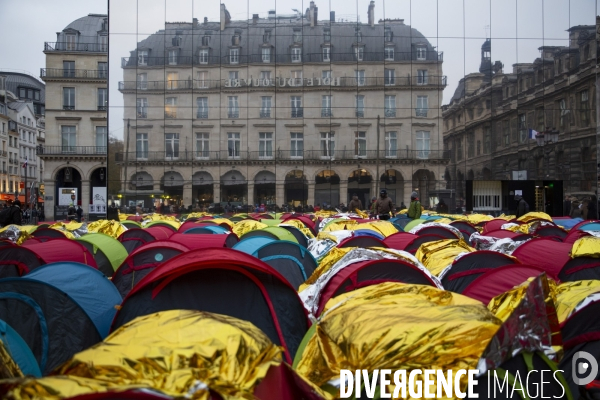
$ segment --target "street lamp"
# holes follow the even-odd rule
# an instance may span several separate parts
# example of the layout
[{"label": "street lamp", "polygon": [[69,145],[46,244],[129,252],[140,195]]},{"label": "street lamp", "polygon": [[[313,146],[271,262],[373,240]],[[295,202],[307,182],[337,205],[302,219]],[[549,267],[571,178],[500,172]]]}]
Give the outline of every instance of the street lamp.
[{"label": "street lamp", "polygon": [[76,198],[75,192],[74,188],[72,191],[71,189],[71,200],[74,202]]},{"label": "street lamp", "polygon": [[101,169],[100,172],[100,180],[103,181],[104,181],[105,176],[104,169]]}]

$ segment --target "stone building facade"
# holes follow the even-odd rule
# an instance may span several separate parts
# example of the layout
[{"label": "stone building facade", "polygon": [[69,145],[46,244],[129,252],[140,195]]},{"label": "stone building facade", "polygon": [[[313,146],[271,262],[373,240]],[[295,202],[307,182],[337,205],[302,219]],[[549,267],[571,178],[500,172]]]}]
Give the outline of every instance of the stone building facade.
[{"label": "stone building facade", "polygon": [[456,190],[458,197],[465,197],[467,210],[494,212],[511,212],[517,207],[513,195],[521,193],[533,210],[544,211],[554,215],[563,215],[562,203],[565,193],[589,198],[597,189],[597,115],[596,110],[597,56],[596,25],[571,27],[568,31],[569,46],[543,46],[539,48],[540,56],[531,63],[514,64],[508,72],[498,60],[492,64],[490,56],[493,42],[488,39],[483,45],[480,71],[464,76],[449,104],[443,106],[444,147],[451,152],[451,161],[444,175],[448,187]]},{"label": "stone building facade", "polygon": [[282,16],[271,12],[264,19],[255,14],[250,21],[232,21],[226,8],[221,5],[221,22],[166,23],[165,28],[140,41],[129,57],[122,59],[123,79],[118,86],[124,97],[124,134],[126,151],[116,157],[122,164],[122,195],[127,205],[139,204],[146,208],[157,206],[160,202],[190,205],[217,203],[314,205],[347,203],[352,193],[357,193],[365,203],[382,187],[386,187],[395,202],[408,201],[411,191],[418,188],[426,200],[443,184],[442,176],[448,160],[442,149],[440,102],[446,80],[442,73],[442,54],[435,50],[423,35],[400,20],[374,20],[374,1],[369,5],[367,23],[336,22],[334,14],[329,20],[319,20],[317,7],[312,1],[304,14]]},{"label": "stone building facade", "polygon": [[[64,219],[70,202],[81,205],[84,215],[91,219],[99,218],[106,213],[106,163],[108,136],[107,130],[108,30],[108,15],[90,14],[74,21],[57,34],[57,42],[46,42],[44,49],[46,56],[46,68],[41,69],[41,77],[46,83],[46,143],[38,148],[38,154],[46,163],[43,177],[45,185],[45,218]],[[103,204],[104,208],[96,208],[96,204]]]}]

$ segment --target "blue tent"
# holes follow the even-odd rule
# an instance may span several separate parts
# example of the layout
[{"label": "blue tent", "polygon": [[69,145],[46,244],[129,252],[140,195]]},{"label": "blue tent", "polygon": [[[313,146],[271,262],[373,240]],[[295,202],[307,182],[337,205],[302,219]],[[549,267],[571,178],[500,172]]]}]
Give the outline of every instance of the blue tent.
[{"label": "blue tent", "polygon": [[557,225],[563,227],[563,228],[568,230],[582,221],[584,220],[580,218],[575,218],[573,219],[553,219],[553,222]]},{"label": "blue tent", "polygon": [[42,266],[25,277],[49,284],[68,294],[88,315],[96,327],[102,338],[107,336],[116,311],[115,307],[121,304],[122,298],[118,290],[100,271],[83,264],[72,262],[58,262]]},{"label": "blue tent", "polygon": [[267,244],[272,242],[276,242],[277,240],[273,238],[265,236],[251,236],[253,237],[248,237],[242,240],[233,246],[233,249],[247,253],[253,255],[254,251],[263,246]]},{"label": "blue tent", "polygon": [[0,319],[0,339],[9,353],[24,375],[31,375],[37,377],[41,377],[42,375],[38,364],[31,350],[26,343],[17,332],[4,321]]},{"label": "blue tent", "polygon": [[356,236],[367,236],[374,237],[378,239],[382,240],[386,239],[384,235],[378,232],[368,229],[361,229],[353,231],[355,237]]},{"label": "blue tent", "polygon": [[231,233],[229,230],[221,226],[215,225],[214,226],[210,226],[194,227],[189,229],[182,233],[187,234],[227,234]]},{"label": "blue tent", "polygon": [[600,231],[600,222],[590,222],[579,227],[578,229],[584,231]]}]

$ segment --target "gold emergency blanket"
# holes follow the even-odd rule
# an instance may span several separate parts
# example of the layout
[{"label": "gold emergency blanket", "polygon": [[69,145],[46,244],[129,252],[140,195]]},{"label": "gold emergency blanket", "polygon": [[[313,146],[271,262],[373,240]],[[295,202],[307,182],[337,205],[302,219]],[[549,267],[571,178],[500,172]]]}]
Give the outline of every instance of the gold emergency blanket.
[{"label": "gold emergency blanket", "polygon": [[584,280],[580,281],[566,282],[556,285],[555,291],[556,307],[559,323],[563,323],[582,302],[591,295],[596,294],[600,294],[600,280]]},{"label": "gold emergency blanket", "polygon": [[317,218],[329,218],[339,213],[335,211],[321,210],[319,210],[314,213]]},{"label": "gold emergency blanket", "polygon": [[[211,221],[219,225],[224,224],[228,225],[230,229],[233,228],[234,224],[232,221],[226,218],[217,218],[208,221]],[[200,220],[199,222],[201,222]]]},{"label": "gold emergency blanket", "polygon": [[245,234],[251,231],[263,229],[269,226],[265,224],[254,220],[245,220],[238,222],[232,227],[232,232],[241,238]]},{"label": "gold emergency blanket", "polygon": [[385,236],[386,237],[398,232],[398,230],[391,222],[385,221],[374,220],[373,222],[368,222],[359,224],[349,227],[349,229],[356,230],[361,230],[365,229],[377,232]]},{"label": "gold emergency blanket", "polygon": [[600,258],[600,237],[588,236],[579,239],[574,243],[570,253],[571,258],[583,257],[587,257]]},{"label": "gold emergency blanket", "polygon": [[314,236],[310,229],[305,226],[303,222],[297,219],[295,219],[291,218],[278,225],[281,226],[293,226],[300,230],[305,236],[309,239],[313,238]]},{"label": "gold emergency blanket", "polygon": [[543,212],[530,212],[522,216],[517,219],[518,221],[527,223],[528,222],[535,219],[541,219],[546,220],[552,222],[552,218],[547,214]]},{"label": "gold emergency blanket", "polygon": [[281,348],[271,343],[267,336],[251,323],[227,316],[196,311],[172,310],[140,317],[123,326],[99,344],[77,354],[55,371],[60,375],[38,379],[26,379],[9,394],[13,399],[60,399],[94,392],[117,391],[143,387],[155,389],[167,395],[203,400],[209,398],[208,388],[216,391],[225,399],[252,399],[253,388],[266,374],[268,367],[281,363]]},{"label": "gold emergency blanket", "polygon": [[334,247],[328,253],[320,262],[318,267],[312,274],[299,288],[299,293],[303,290],[309,285],[316,282],[317,278],[332,267],[336,263],[345,255],[355,247],[340,248]]},{"label": "gold emergency blanket", "polygon": [[327,224],[321,231],[324,232],[328,232],[348,229],[351,230],[355,228],[353,226],[359,225],[358,224],[356,220],[348,219],[343,219],[338,220],[334,220],[333,222]]},{"label": "gold emergency blanket", "polygon": [[87,232],[102,233],[117,239],[121,234],[127,230],[121,223],[116,221],[110,220],[98,220],[87,224]]},{"label": "gold emergency blanket", "polygon": [[3,342],[4,341],[0,340],[0,379],[4,379],[22,377],[23,375],[20,369],[11,356],[5,347]]},{"label": "gold emergency blanket", "polygon": [[471,247],[462,239],[448,239],[424,243],[420,246],[415,255],[418,260],[434,275],[437,276],[447,267],[452,264],[452,263],[458,255],[475,251],[475,249]]},{"label": "gold emergency blanket", "polygon": [[[343,294],[330,300],[303,352],[296,369],[311,382],[322,387],[330,381],[340,378],[340,369],[366,369],[370,371],[377,369],[405,370],[422,369],[434,369],[453,370],[475,368],[488,343],[502,323],[479,302],[458,294],[423,285],[411,285],[387,282]],[[460,385],[466,388],[466,378]],[[388,391],[393,392],[393,382]]]}]

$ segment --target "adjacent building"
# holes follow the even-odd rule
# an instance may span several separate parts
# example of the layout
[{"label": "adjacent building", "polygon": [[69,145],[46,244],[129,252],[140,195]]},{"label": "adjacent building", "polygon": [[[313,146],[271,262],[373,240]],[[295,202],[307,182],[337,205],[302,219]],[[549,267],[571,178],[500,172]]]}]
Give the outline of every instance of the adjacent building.
[{"label": "adjacent building", "polygon": [[46,83],[47,98],[46,107],[46,142],[38,148],[37,154],[45,163],[43,178],[45,185],[45,218],[64,219],[70,202],[81,205],[85,216],[93,220],[106,214],[106,160],[108,138],[107,129],[107,83],[108,15],[90,14],[74,21],[57,34],[56,42],[45,42],[46,68],[41,69],[41,77]]},{"label": "adjacent building", "polygon": [[124,97],[124,138],[126,151],[116,156],[122,167],[122,196],[127,206],[157,207],[160,203],[193,206],[213,203],[315,205],[347,203],[352,193],[357,193],[365,205],[384,186],[396,203],[407,202],[413,190],[418,189],[425,205],[445,183],[442,177],[450,156],[443,150],[440,109],[442,92],[446,85],[442,70],[443,57],[420,32],[400,19],[374,20],[375,1],[371,1],[367,11],[367,23],[337,21],[333,11],[326,20],[319,19],[318,8],[313,1],[304,13],[281,15],[272,11],[262,17],[255,13],[251,20],[233,21],[222,3],[220,21],[166,22],[165,28],[139,42],[128,57],[122,58],[123,80],[118,86]]},{"label": "adjacent building", "polygon": [[562,215],[564,194],[590,198],[597,189],[597,115],[596,111],[597,57],[596,25],[571,27],[568,31],[569,46],[543,46],[539,48],[540,56],[532,62],[515,64],[507,71],[499,60],[492,64],[493,40],[486,40],[481,49],[481,65],[478,73],[471,73],[461,80],[449,104],[443,106],[444,134],[444,148],[450,151],[451,159],[444,176],[448,187],[456,190],[457,196],[465,198],[467,210],[486,212],[512,212],[516,209],[515,194],[522,194],[533,210],[544,211],[552,215]]}]

